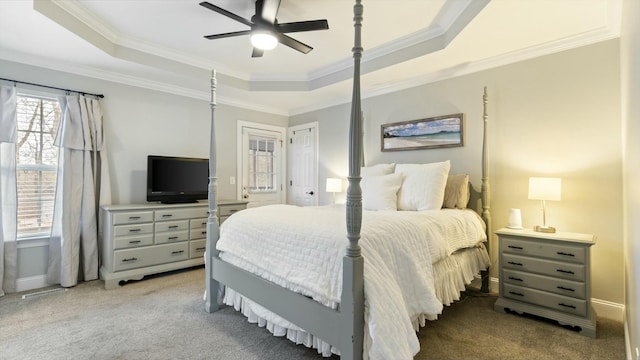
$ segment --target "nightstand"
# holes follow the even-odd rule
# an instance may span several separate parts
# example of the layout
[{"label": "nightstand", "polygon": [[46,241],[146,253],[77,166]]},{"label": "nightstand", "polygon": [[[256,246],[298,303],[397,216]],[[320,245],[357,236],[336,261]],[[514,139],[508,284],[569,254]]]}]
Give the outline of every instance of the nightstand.
[{"label": "nightstand", "polygon": [[542,233],[527,229],[519,230],[504,228],[495,232],[499,238],[499,296],[493,308],[497,311],[524,313],[540,316],[558,321],[562,325],[574,326],[583,336],[596,337],[596,316],[591,304],[590,259],[590,249],[597,239],[593,235],[573,233]]}]

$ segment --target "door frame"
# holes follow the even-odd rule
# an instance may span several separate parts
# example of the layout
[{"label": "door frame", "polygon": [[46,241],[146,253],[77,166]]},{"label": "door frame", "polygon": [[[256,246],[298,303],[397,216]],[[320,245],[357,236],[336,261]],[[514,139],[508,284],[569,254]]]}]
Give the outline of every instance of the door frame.
[{"label": "door frame", "polygon": [[237,158],[236,161],[236,198],[243,201],[243,191],[242,187],[243,181],[242,167],[243,155],[243,129],[246,128],[276,132],[279,132],[282,140],[281,153],[280,179],[281,193],[280,203],[286,204],[287,198],[287,193],[286,182],[288,177],[287,172],[287,158],[288,154],[287,149],[286,134],[286,127],[238,120],[236,134],[237,134],[236,149]]},{"label": "door frame", "polygon": [[[319,181],[319,123],[316,121],[289,127],[287,129],[287,139],[291,139],[294,131],[309,128],[315,128],[315,154],[314,163],[316,178],[315,183],[315,187],[314,192],[318,195],[314,197],[314,205],[317,206],[319,202],[319,193],[318,191],[320,186]],[[287,191],[287,196],[292,195],[291,193],[290,195],[291,187],[287,185],[290,184],[291,178],[287,175],[286,183]],[[287,160],[289,161],[290,154],[287,151]]]}]

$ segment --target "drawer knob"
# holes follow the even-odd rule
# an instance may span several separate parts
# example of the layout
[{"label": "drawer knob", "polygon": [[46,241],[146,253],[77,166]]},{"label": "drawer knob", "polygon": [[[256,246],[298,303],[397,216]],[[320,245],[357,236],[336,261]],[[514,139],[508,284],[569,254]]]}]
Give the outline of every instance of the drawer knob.
[{"label": "drawer knob", "polygon": [[507,277],[511,280],[518,281],[522,282],[523,280],[524,279],[516,278],[511,276]]},{"label": "drawer knob", "polygon": [[562,286],[557,286],[558,289],[568,291],[575,292],[575,290],[571,288],[569,288]]},{"label": "drawer knob", "polygon": [[134,229],[129,229],[129,232],[139,232],[143,230],[139,228],[138,228]]},{"label": "drawer knob", "polygon": [[176,225],[172,225],[167,228],[171,229],[177,228],[180,226]]},{"label": "drawer knob", "polygon": [[182,250],[178,250],[180,251],[172,251],[171,254],[173,255],[175,255],[180,254],[185,252]]},{"label": "drawer knob", "polygon": [[576,309],[576,306],[568,304],[560,303],[558,303],[558,305],[564,307],[574,309]]},{"label": "drawer knob", "polygon": [[518,246],[508,245],[508,248],[520,250],[523,250],[523,247]]},{"label": "drawer knob", "polygon": [[138,220],[142,217],[139,216],[129,216],[129,220]]},{"label": "drawer knob", "polygon": [[575,255],[571,253],[562,252],[558,251],[557,254],[563,256],[575,257]]},{"label": "drawer knob", "polygon": [[523,298],[524,294],[519,292],[509,291],[510,294],[520,296],[522,296]]},{"label": "drawer knob", "polygon": [[574,275],[575,274],[574,272],[569,270],[557,269],[556,271],[561,273]]},{"label": "drawer knob", "polygon": [[168,237],[168,240],[175,240],[179,238],[176,236],[171,236],[173,237]]},{"label": "drawer knob", "polygon": [[206,250],[206,247],[198,247],[194,250],[198,251],[202,251]]},{"label": "drawer knob", "polygon": [[[509,260],[508,264],[519,266],[523,266],[523,264],[521,263],[510,261]],[[559,269],[558,271],[560,271]]]},{"label": "drawer knob", "polygon": [[130,262],[139,260],[135,257],[131,257],[133,258],[126,258],[121,261],[123,262]]},{"label": "drawer knob", "polygon": [[141,240],[133,240],[129,241],[130,244],[134,244],[141,243]]},{"label": "drawer knob", "polygon": [[168,218],[174,216],[171,214],[166,214],[162,215],[162,218]]}]

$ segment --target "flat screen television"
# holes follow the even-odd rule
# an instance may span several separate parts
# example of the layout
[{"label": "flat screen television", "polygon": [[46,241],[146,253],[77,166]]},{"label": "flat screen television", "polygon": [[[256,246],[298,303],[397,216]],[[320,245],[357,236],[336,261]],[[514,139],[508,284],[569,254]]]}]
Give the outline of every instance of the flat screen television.
[{"label": "flat screen television", "polygon": [[208,195],[209,167],[208,159],[198,158],[176,157],[149,155],[147,161],[147,201],[151,202],[174,203],[184,203],[195,202],[202,199],[207,199]]}]

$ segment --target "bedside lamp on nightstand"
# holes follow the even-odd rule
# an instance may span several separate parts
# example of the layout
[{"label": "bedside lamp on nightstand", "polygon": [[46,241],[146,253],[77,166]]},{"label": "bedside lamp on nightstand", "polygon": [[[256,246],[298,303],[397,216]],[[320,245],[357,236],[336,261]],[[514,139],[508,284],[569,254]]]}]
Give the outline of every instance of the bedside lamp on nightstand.
[{"label": "bedside lamp on nightstand", "polygon": [[327,178],[326,181],[326,192],[328,193],[332,193],[333,197],[332,198],[332,204],[335,205],[335,193],[338,192],[342,192],[342,180],[339,178]]},{"label": "bedside lamp on nightstand", "polygon": [[561,198],[561,178],[537,177],[531,177],[529,180],[529,189],[528,198],[534,200],[542,200],[543,221],[543,225],[534,226],[534,231],[548,233],[554,233],[557,231],[554,227],[546,225],[546,215],[545,200],[559,201]]}]

